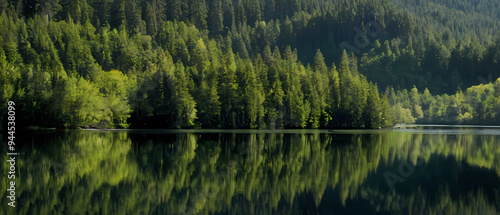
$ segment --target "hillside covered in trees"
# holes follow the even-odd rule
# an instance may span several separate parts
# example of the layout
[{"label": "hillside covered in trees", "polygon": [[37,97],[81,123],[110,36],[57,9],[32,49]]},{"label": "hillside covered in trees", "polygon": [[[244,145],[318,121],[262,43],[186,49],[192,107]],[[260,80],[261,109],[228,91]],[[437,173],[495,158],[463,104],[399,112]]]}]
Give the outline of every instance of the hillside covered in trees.
[{"label": "hillside covered in trees", "polygon": [[80,0],[74,1],[52,0],[0,0],[0,117],[5,118],[6,100],[16,101],[17,124],[67,128],[87,127],[98,128],[156,127],[167,128],[368,128],[387,127],[401,122],[497,123],[496,114],[500,112],[500,81],[494,81],[500,74],[500,3],[494,0],[459,1],[429,0],[167,0]]}]

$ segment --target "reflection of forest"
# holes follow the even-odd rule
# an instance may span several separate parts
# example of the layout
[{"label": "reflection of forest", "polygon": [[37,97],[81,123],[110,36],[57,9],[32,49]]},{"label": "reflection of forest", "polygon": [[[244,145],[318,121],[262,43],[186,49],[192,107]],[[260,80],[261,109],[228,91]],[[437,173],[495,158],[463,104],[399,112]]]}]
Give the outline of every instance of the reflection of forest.
[{"label": "reflection of forest", "polygon": [[[482,211],[491,214],[500,210],[500,180],[500,136],[425,134],[388,132],[376,134],[278,134],[128,134],[124,132],[105,132],[73,131],[61,134],[38,134],[32,139],[19,139],[26,143],[18,162],[20,173],[17,190],[18,202],[17,213],[22,214],[157,214],[211,213],[248,214],[300,213],[304,210],[316,211],[340,209],[346,211],[352,206],[362,205],[376,212],[392,211],[404,213],[431,214]],[[398,168],[403,161],[415,166],[414,172],[391,191],[384,176],[385,171],[398,174]],[[5,197],[6,181],[1,180],[1,194]],[[2,214],[6,214],[6,205],[7,198],[2,198]],[[7,167],[5,163],[0,171],[6,172]],[[367,200],[368,204],[359,204],[362,199]],[[1,159],[5,159],[5,153],[1,152]]]}]

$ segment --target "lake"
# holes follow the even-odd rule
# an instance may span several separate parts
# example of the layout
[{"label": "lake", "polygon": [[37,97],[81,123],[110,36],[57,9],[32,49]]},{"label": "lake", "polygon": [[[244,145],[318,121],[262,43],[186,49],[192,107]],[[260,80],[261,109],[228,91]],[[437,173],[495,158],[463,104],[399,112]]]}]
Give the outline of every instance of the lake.
[{"label": "lake", "polygon": [[[496,214],[500,213],[500,129],[492,127],[417,127],[394,130],[292,130],[278,131],[244,130],[123,130],[17,131],[16,136],[17,167],[16,188],[17,204],[15,210],[8,206],[6,173],[9,167],[7,163],[1,166],[1,214]],[[2,139],[0,158],[4,161],[8,160],[5,133]]]}]

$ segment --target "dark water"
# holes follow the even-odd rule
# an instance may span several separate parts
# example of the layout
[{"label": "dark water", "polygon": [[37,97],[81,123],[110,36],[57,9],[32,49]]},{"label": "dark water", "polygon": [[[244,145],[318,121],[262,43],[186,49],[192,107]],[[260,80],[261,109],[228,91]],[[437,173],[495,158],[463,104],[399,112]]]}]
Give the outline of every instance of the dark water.
[{"label": "dark water", "polygon": [[[8,166],[5,161],[1,167],[1,214],[495,214],[500,213],[500,130],[489,128],[445,128],[364,131],[291,131],[282,132],[244,131],[166,131],[162,130],[17,132],[17,152],[22,154],[17,156],[16,209],[8,207],[6,174]],[[7,160],[6,149],[6,138],[4,134],[1,143],[1,161]]]}]

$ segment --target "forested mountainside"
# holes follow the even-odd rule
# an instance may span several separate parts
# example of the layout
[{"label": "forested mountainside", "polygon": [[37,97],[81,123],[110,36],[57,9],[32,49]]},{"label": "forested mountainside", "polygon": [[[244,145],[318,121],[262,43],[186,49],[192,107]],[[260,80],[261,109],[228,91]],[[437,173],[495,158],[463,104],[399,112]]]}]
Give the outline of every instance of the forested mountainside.
[{"label": "forested mountainside", "polygon": [[0,55],[1,117],[5,118],[7,100],[15,101],[19,124],[70,128],[83,127],[108,128],[112,127],[213,128],[366,128],[384,127],[403,122],[497,123],[495,117],[500,103],[498,78],[500,70],[499,3],[494,0],[457,1],[435,0],[169,0],[75,0],[0,0]]}]

